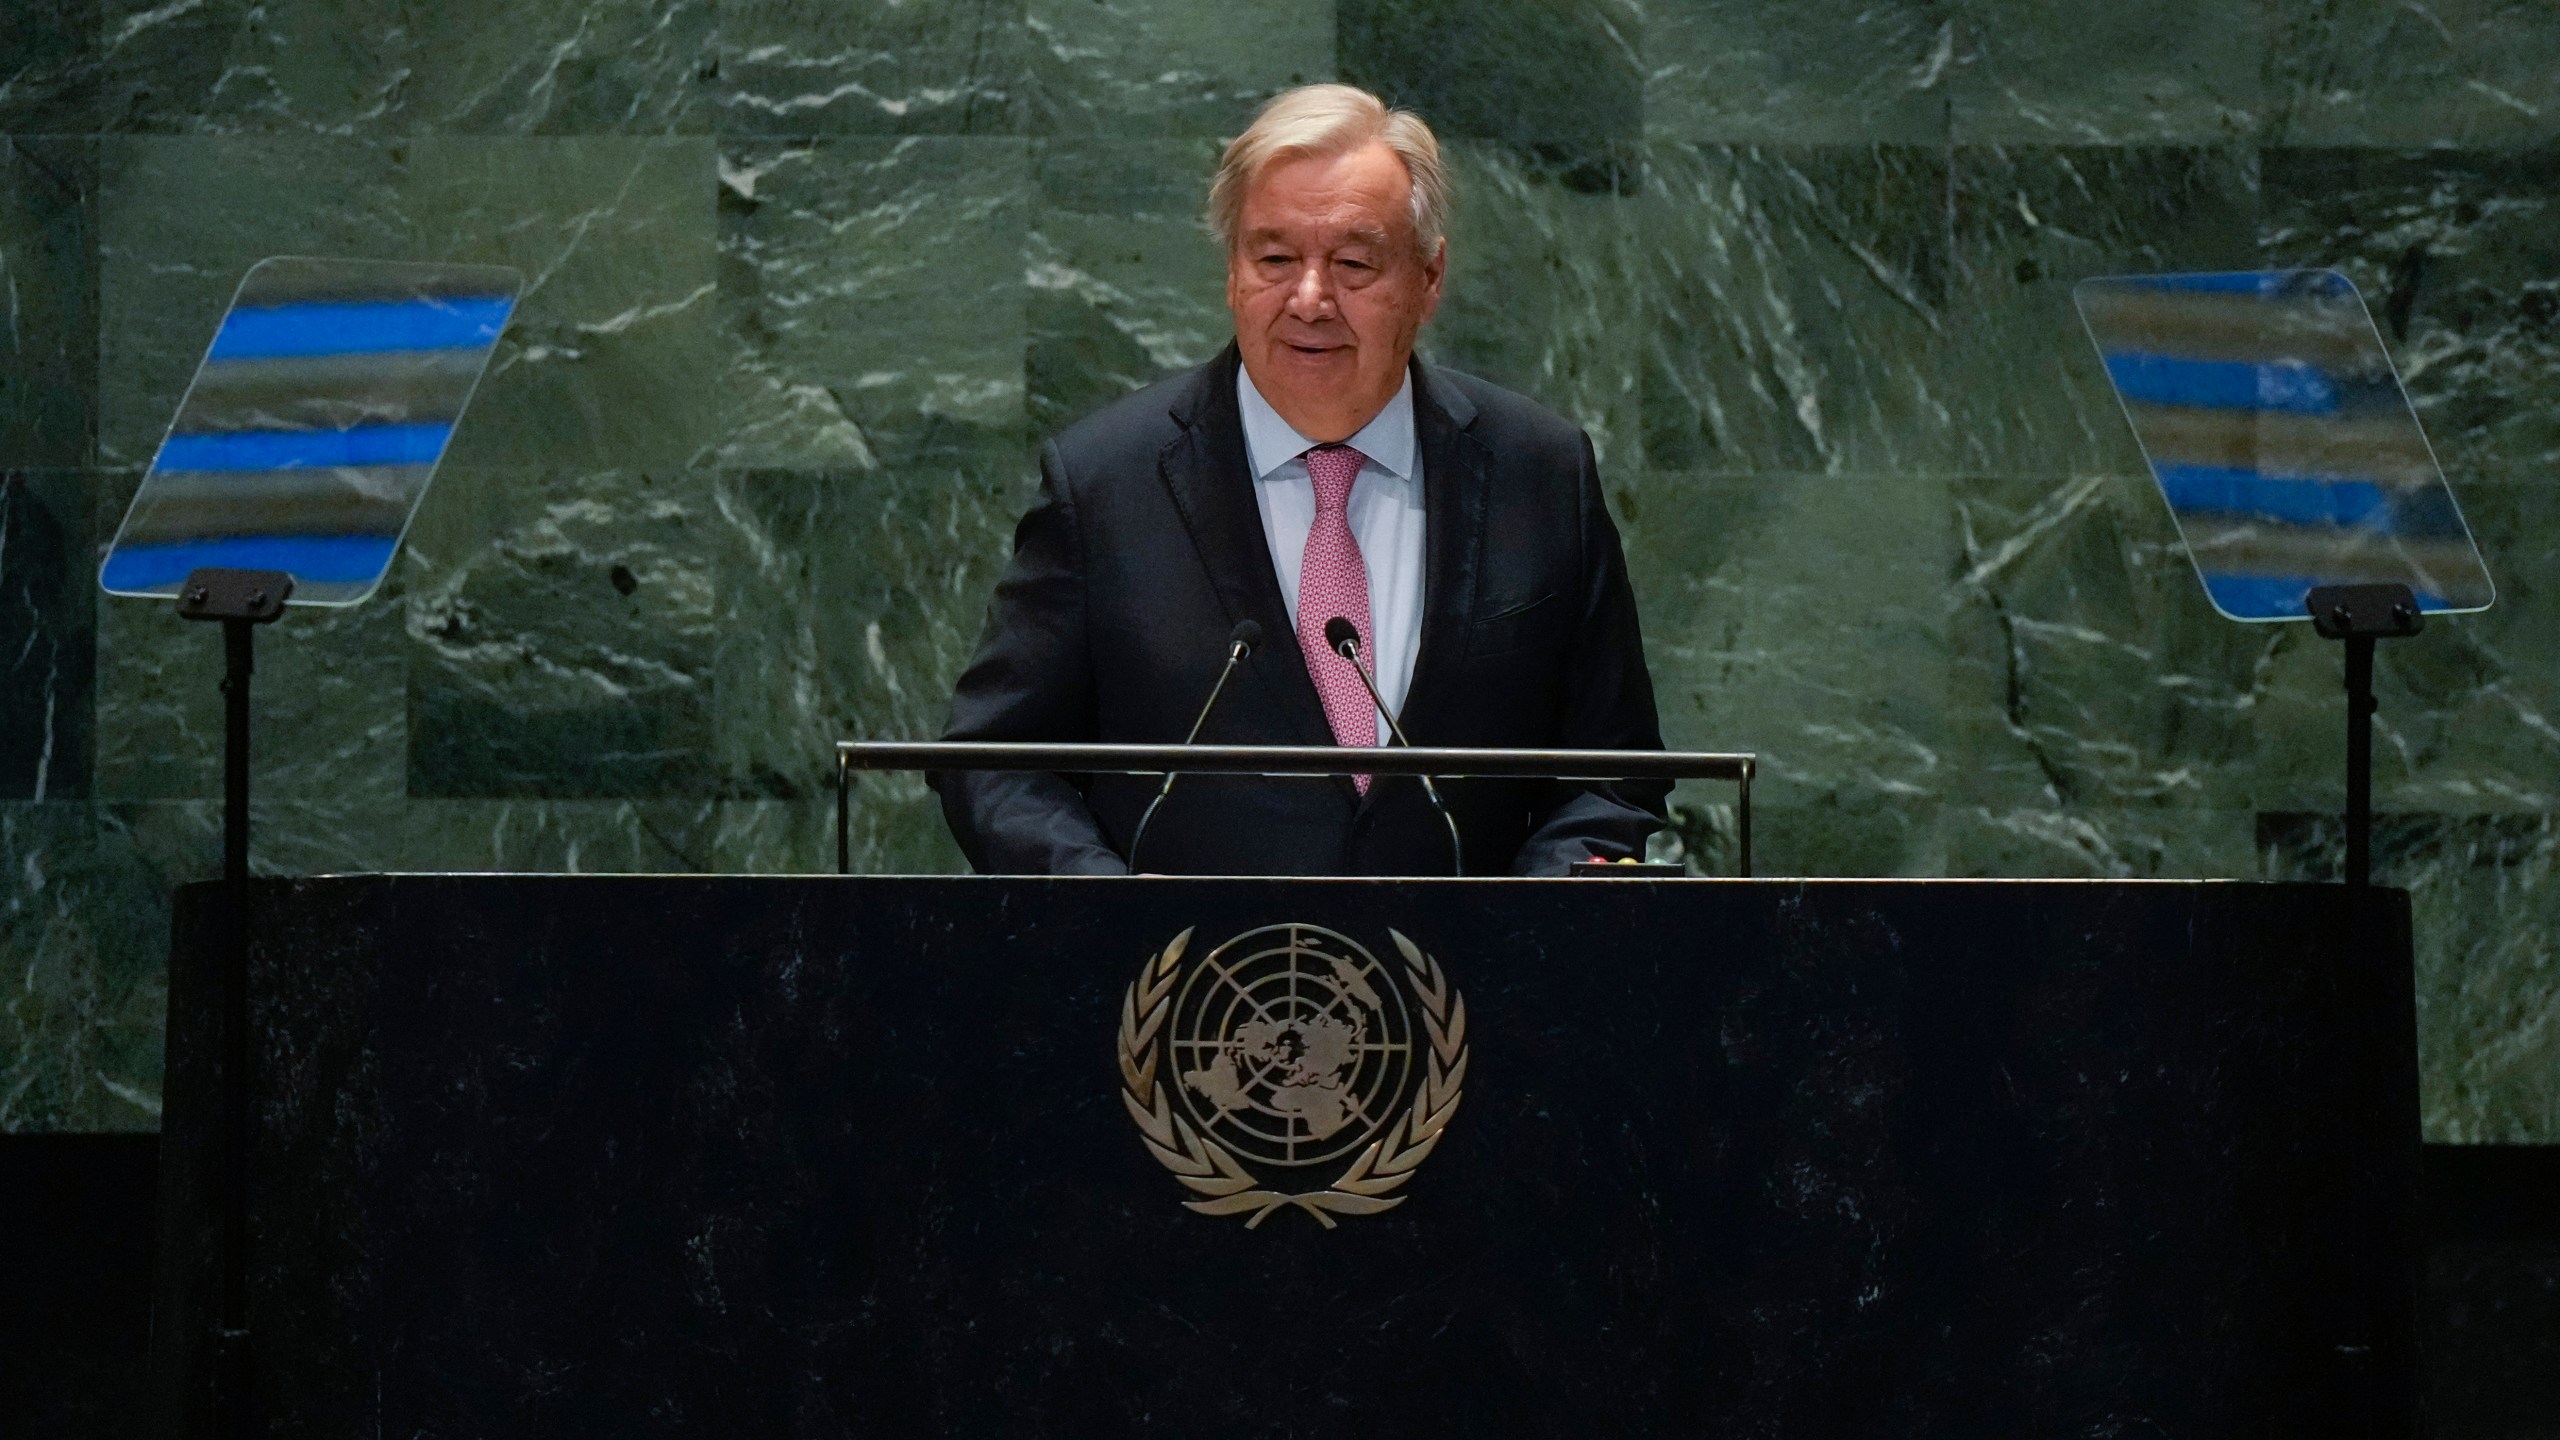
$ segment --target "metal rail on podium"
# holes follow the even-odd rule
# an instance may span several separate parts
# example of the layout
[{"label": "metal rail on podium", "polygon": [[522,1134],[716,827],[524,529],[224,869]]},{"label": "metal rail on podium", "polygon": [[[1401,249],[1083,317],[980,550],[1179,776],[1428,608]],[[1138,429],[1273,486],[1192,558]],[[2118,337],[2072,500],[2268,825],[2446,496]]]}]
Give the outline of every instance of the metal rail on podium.
[{"label": "metal rail on podium", "polygon": [[1577,781],[1702,779],[1733,782],[1737,787],[1738,874],[1748,879],[1752,872],[1751,788],[1757,756],[1747,753],[1492,748],[1179,745],[1013,742],[894,742],[844,741],[837,744],[837,873],[850,874],[850,798],[855,772],[956,771],[1158,775],[1188,773],[1317,778],[1353,774],[1447,778],[1528,778]]}]

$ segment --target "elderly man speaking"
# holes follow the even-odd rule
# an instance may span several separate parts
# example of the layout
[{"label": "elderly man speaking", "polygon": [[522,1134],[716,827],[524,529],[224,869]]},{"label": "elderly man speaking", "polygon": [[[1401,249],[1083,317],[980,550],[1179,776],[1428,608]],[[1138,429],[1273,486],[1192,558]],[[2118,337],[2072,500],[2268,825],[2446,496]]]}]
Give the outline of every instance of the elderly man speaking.
[{"label": "elderly man speaking", "polygon": [[[1185,740],[1239,633],[1261,635],[1199,731],[1200,743],[1377,746],[1390,735],[1360,676],[1325,638],[1329,621],[1348,620],[1386,706],[1413,745],[1628,749],[1661,747],[1634,602],[1587,435],[1529,399],[1414,357],[1415,340],[1443,294],[1449,186],[1435,138],[1421,119],[1348,85],[1314,85],[1277,96],[1227,148],[1210,191],[1209,220],[1224,249],[1235,342],[1205,365],[1154,384],[1071,426],[1043,447],[1040,495],[1021,521],[977,654],[958,684],[946,739],[1173,743]],[[1151,818],[1134,868],[1160,873],[1368,875],[1450,874],[1452,839],[1416,779],[1315,779],[1189,776]],[[953,773],[935,777],[952,830],[981,872],[1122,874],[1158,783],[1144,777]],[[1560,875],[1573,860],[1631,855],[1660,823],[1667,786],[1478,779],[1442,783],[1470,872]]]}]

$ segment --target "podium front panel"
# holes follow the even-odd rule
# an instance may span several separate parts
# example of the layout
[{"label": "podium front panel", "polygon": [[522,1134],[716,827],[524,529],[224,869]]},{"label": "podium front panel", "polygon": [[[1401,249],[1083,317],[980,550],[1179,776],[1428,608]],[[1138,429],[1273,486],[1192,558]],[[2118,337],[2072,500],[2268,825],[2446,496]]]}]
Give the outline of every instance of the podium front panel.
[{"label": "podium front panel", "polygon": [[[252,1315],[258,1397],[273,1436],[1679,1434],[1833,1436],[2406,1434],[2417,1120],[2407,904],[2399,892],[2231,883],[1214,880],[389,876],[262,882],[255,893]],[[219,890],[183,894],[174,967],[159,1374],[182,1397],[203,1377],[217,1058],[201,999],[218,946]]]}]

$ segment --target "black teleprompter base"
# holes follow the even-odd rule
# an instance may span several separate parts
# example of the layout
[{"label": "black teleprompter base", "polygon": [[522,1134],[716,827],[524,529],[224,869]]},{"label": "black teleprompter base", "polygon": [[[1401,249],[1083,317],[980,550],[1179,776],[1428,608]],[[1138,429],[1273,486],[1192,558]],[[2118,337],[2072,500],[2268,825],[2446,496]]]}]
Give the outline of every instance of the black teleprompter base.
[{"label": "black teleprompter base", "polygon": [[2357,584],[2315,587],[2308,593],[2305,604],[2320,636],[2343,642],[2347,714],[2345,848],[2343,879],[2347,885],[2361,887],[2371,883],[2371,722],[2379,706],[2371,686],[2375,644],[2380,639],[2413,637],[2423,630],[2424,616],[2411,589],[2403,584]]},{"label": "black teleprompter base", "polygon": [[225,698],[223,938],[219,989],[200,998],[218,1018],[223,1082],[218,1235],[215,1239],[219,1298],[210,1315],[196,1318],[209,1332],[212,1360],[206,1376],[211,1433],[223,1440],[250,1440],[261,1432],[254,1408],[254,1341],[246,1313],[248,1138],[252,1129],[247,1008],[249,928],[251,692],[256,627],[279,621],[295,585],[290,573],[205,566],[192,571],[181,584],[176,613],[187,621],[219,622],[223,629],[226,663],[220,687]]},{"label": "black teleprompter base", "polygon": [[[2411,1421],[2415,1081],[2407,897],[2395,891],[2218,883],[1361,881],[389,877],[259,882],[253,962],[258,1118],[250,1278],[261,1409],[274,1436],[1105,1435],[1497,1434],[2407,1436]],[[1398,1210],[1325,1230],[1293,1210],[1256,1229],[1190,1213],[1124,1111],[1113,1050],[1122,994],[1147,956],[1185,926],[1204,942],[1291,919],[1327,925],[1382,949],[1392,925],[1438,956],[1467,1001],[1473,1055],[1464,1104]],[[201,1310],[211,1039],[190,1003],[218,946],[213,887],[183,893],[173,981],[161,1315]],[[203,1359],[177,1344],[158,1357],[172,1394]]]}]

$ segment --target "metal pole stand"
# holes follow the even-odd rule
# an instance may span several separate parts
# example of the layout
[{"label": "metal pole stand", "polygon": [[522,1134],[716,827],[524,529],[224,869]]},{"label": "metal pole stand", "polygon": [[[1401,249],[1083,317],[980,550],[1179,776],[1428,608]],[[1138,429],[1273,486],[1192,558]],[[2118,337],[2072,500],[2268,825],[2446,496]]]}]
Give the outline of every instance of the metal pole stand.
[{"label": "metal pole stand", "polygon": [[2401,584],[2320,586],[2311,590],[2305,602],[2319,635],[2345,642],[2345,685],[2348,701],[2346,844],[2345,884],[2359,888],[2370,884],[2372,718],[2378,708],[2371,684],[2376,640],[2414,636],[2423,629],[2423,617],[2412,590]]},{"label": "metal pole stand", "polygon": [[215,1433],[223,1440],[245,1440],[259,1432],[253,1412],[253,1364],[247,1315],[246,1266],[251,1100],[249,1083],[248,951],[250,703],[254,627],[280,619],[294,582],[285,572],[204,568],[191,573],[181,587],[178,612],[182,619],[223,623],[225,645],[224,873],[228,936],[216,993],[221,1010],[222,1110],[220,1305],[212,1374]]}]

